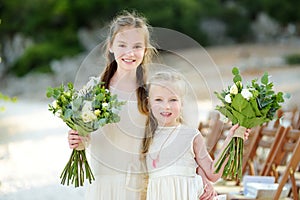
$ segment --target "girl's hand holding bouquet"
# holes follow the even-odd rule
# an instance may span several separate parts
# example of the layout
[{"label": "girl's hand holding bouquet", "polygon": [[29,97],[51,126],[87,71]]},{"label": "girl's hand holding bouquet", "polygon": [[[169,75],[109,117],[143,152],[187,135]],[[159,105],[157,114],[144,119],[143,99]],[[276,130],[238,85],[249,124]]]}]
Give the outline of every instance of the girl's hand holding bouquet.
[{"label": "girl's hand holding bouquet", "polygon": [[268,81],[270,80],[267,72],[262,77],[259,84],[257,79],[252,80],[251,84],[247,85],[243,85],[241,76],[237,67],[231,69],[234,76],[233,81],[233,85],[224,90],[220,93],[215,92],[216,96],[221,100],[222,104],[221,106],[217,106],[215,109],[219,111],[231,121],[233,125],[238,124],[240,125],[234,135],[227,147],[222,153],[222,154],[215,166],[217,173],[221,168],[222,164],[226,161],[227,157],[229,157],[224,169],[222,177],[226,179],[240,179],[242,176],[242,168],[244,136],[246,129],[261,125],[274,119],[277,110],[281,108],[280,104],[284,102],[283,93],[281,92],[276,93],[273,89],[273,83]]},{"label": "girl's hand holding bouquet", "polygon": [[[49,87],[47,90],[47,97],[56,99],[51,106],[49,103],[49,111],[63,120],[72,130],[76,130],[80,138],[89,138],[89,133],[95,131],[106,124],[120,121],[118,113],[122,106],[125,102],[118,101],[116,95],[112,95],[108,89],[105,89],[97,79],[91,79],[95,82],[87,87],[86,87],[79,91],[75,90],[72,83],[68,83],[68,86],[61,85],[60,87],[54,88]],[[84,145],[80,145],[75,149],[73,149],[71,156],[60,177],[62,179],[60,183],[69,185],[70,181],[75,187],[82,186],[85,178],[89,180],[90,184],[94,177],[90,168],[86,157]],[[87,142],[82,142],[79,144],[84,144]]]}]

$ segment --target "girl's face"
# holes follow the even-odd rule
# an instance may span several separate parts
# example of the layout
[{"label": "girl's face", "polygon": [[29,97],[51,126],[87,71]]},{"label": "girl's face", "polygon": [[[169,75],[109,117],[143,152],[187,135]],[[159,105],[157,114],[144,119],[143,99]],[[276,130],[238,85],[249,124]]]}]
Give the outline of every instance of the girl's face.
[{"label": "girl's face", "polygon": [[180,116],[181,107],[182,103],[180,96],[171,88],[173,87],[166,87],[158,85],[151,85],[150,87],[149,96],[149,100],[150,108],[154,116],[157,120],[159,126],[174,126],[178,125],[178,120]]},{"label": "girl's face", "polygon": [[127,71],[135,69],[142,63],[145,52],[145,38],[144,34],[143,29],[139,28],[126,27],[124,28],[123,28],[116,34],[112,44],[111,43],[110,52],[113,53],[119,68],[120,68]]}]

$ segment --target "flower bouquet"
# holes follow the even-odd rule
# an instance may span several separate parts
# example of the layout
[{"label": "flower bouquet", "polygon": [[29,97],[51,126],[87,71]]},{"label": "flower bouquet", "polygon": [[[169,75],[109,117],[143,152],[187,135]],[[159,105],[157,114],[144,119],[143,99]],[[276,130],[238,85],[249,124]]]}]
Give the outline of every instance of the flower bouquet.
[{"label": "flower bouquet", "polygon": [[[46,94],[48,98],[54,98],[55,100],[52,105],[49,103],[49,111],[60,118],[72,129],[78,131],[79,136],[88,137],[88,133],[95,131],[102,126],[109,123],[114,123],[120,121],[118,113],[124,103],[117,100],[117,96],[111,94],[109,90],[104,88],[95,78],[93,85],[86,87],[79,91],[75,90],[73,84],[69,82],[67,86],[62,85],[56,88],[49,87]],[[95,179],[87,160],[84,145],[73,150],[71,155],[60,177],[63,185],[70,182],[76,186],[74,187],[83,186],[84,178],[88,179],[90,184]]]},{"label": "flower bouquet", "polygon": [[261,125],[266,122],[273,120],[278,109],[281,108],[280,103],[284,103],[283,93],[281,92],[276,93],[273,89],[273,83],[269,81],[269,77],[267,72],[264,73],[259,84],[257,79],[252,80],[251,84],[245,85],[242,84],[242,78],[239,72],[238,68],[234,67],[232,70],[234,84],[221,92],[222,93],[215,92],[217,98],[221,100],[223,106],[216,106],[216,109],[229,119],[234,124],[240,124],[233,137],[215,164],[215,172],[218,173],[221,167],[228,157],[228,161],[223,171],[222,178],[230,180],[239,180],[242,176],[242,164],[243,156],[244,134],[246,129]]}]

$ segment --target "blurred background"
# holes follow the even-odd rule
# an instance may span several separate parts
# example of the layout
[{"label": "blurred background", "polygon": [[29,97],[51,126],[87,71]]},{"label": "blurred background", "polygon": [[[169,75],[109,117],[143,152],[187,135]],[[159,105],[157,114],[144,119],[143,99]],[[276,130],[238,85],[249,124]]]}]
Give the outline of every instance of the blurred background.
[{"label": "blurred background", "polygon": [[[262,75],[264,71],[268,71],[277,89],[290,93],[293,97],[285,103],[284,108],[288,109],[299,106],[300,90],[300,23],[299,0],[244,0],[240,1],[230,0],[151,0],[139,1],[129,0],[125,1],[117,0],[91,0],[87,1],[77,0],[1,0],[0,5],[0,107],[5,107],[5,111],[0,111],[0,199],[63,199],[67,197],[75,199],[83,199],[83,189],[75,189],[59,185],[59,175],[70,153],[67,142],[67,127],[57,119],[47,110],[47,106],[50,101],[46,99],[45,92],[48,86],[57,86],[63,82],[74,81],[77,75],[78,68],[90,52],[105,39],[107,23],[122,10],[135,11],[146,17],[151,26],[171,29],[187,35],[203,47],[217,67],[225,83],[231,81],[231,69],[234,65],[240,68],[242,75],[249,79]],[[203,96],[203,120],[214,105],[210,103],[212,96]],[[197,58],[198,54],[192,49],[182,49],[192,57]],[[214,80],[217,75],[212,73],[204,77],[208,80]],[[12,102],[4,96],[16,97],[18,102]]]}]

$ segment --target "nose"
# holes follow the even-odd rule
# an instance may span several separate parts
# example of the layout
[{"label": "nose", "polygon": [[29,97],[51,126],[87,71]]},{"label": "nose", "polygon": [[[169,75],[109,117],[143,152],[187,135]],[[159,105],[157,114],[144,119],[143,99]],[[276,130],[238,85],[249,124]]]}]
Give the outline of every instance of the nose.
[{"label": "nose", "polygon": [[170,107],[170,105],[168,101],[164,102],[164,106],[163,104],[164,108],[165,108],[169,109]]},{"label": "nose", "polygon": [[126,51],[126,55],[133,56],[134,56],[134,50],[133,49],[129,49]]}]

